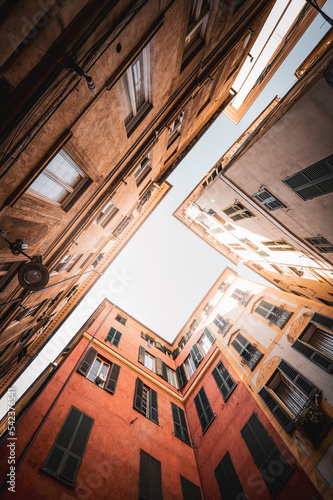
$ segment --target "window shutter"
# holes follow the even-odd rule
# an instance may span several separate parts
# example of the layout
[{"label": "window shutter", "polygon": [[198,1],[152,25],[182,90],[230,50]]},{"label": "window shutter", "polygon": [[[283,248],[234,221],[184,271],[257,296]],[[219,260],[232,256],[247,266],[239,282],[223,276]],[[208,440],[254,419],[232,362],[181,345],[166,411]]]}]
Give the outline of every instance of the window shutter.
[{"label": "window shutter", "polygon": [[206,328],[205,327],[204,332],[211,343],[212,345],[215,341],[215,338],[208,328]]},{"label": "window shutter", "polygon": [[139,354],[138,361],[142,364],[144,364],[145,358],[145,351],[144,347],[140,346],[139,347]]},{"label": "window shutter", "polygon": [[109,332],[106,338],[106,340],[113,344],[116,347],[118,347],[121,336],[121,333],[115,329],[116,328],[111,327]]},{"label": "window shutter", "polygon": [[294,174],[283,179],[284,183],[303,198],[303,200],[307,200],[332,192],[333,188],[332,180],[333,176],[333,154],[304,169]]},{"label": "window shutter", "polygon": [[214,472],[215,476],[220,492],[222,500],[238,500],[246,498],[241,484],[235,469],[231,460],[229,452],[227,452],[222,459],[219,464],[216,468]]},{"label": "window shutter", "polygon": [[298,339],[291,345],[294,349],[324,370],[329,373],[333,370],[333,360],[325,356],[324,354],[320,353],[307,344]]},{"label": "window shutter", "polygon": [[235,382],[229,373],[221,361],[218,366],[213,370],[212,374],[221,393],[223,398],[225,402],[233,390],[236,386]]},{"label": "window shutter", "polygon": [[178,355],[180,351],[179,348],[176,348],[172,353],[173,360],[174,358],[175,360]]},{"label": "window shutter", "polygon": [[271,412],[286,432],[289,433],[293,430],[294,426],[293,418],[289,414],[277,401],[274,397],[265,386],[258,393]]},{"label": "window shutter", "polygon": [[183,500],[202,500],[201,492],[199,487],[191,482],[185,478],[181,476],[180,475],[181,482],[182,494]]},{"label": "window shutter", "polygon": [[286,206],[279,201],[272,195],[266,190],[264,189],[253,195],[254,198],[256,199],[269,210],[271,211],[276,210],[276,209],[285,207]]},{"label": "window shutter", "polygon": [[316,323],[332,331],[333,331],[333,318],[330,318],[326,316],[322,315],[318,313],[315,313],[310,321]]},{"label": "window shutter", "polygon": [[312,399],[318,392],[319,394],[319,389],[315,386],[284,360],[281,360],[277,368],[283,373],[307,396]]},{"label": "window shutter", "polygon": [[240,355],[242,356],[242,355],[244,351],[250,344],[250,342],[245,339],[242,334],[237,334],[237,336],[235,338],[231,343],[231,344]]},{"label": "window shutter", "polygon": [[188,380],[187,379],[187,378],[183,364],[180,365],[180,366],[176,368],[176,373],[178,381],[179,388],[182,389],[186,384]]},{"label": "window shutter", "polygon": [[142,403],[143,391],[143,387],[144,385],[142,380],[138,378],[137,377],[136,384],[135,394],[134,401],[134,409],[138,410],[141,414],[142,410]]},{"label": "window shutter", "polygon": [[82,362],[78,370],[79,372],[85,376],[86,376],[90,368],[90,367],[94,360],[97,354],[97,350],[93,348],[90,348]]},{"label": "window shutter", "polygon": [[139,500],[162,500],[162,491],[161,468],[161,463],[153,457],[149,455],[141,449],[140,452],[140,468],[139,491]]},{"label": "window shutter", "polygon": [[190,353],[191,355],[196,368],[197,368],[200,362],[203,358],[202,354],[201,353],[197,344],[195,343],[192,347],[190,351]]},{"label": "window shutter", "polygon": [[150,389],[149,394],[150,401],[149,410],[149,418],[157,424],[159,423],[158,416],[158,403],[157,392],[152,389]]},{"label": "window shutter", "polygon": [[205,388],[201,388],[201,389],[197,395],[194,399],[195,404],[197,412],[202,429],[203,433],[207,429],[209,424],[213,420],[214,416],[204,389]]},{"label": "window shutter", "polygon": [[161,469],[161,462],[151,457],[151,500],[162,500],[162,490]]},{"label": "window shutter", "polygon": [[166,366],[166,365],[163,361],[163,360],[157,357],[156,358],[156,371],[157,375],[161,376],[164,380],[168,381]]},{"label": "window shutter", "polygon": [[115,391],[119,375],[120,370],[120,366],[114,363],[113,362],[110,372],[107,382],[105,386],[105,390],[113,394]]},{"label": "window shutter", "polygon": [[140,500],[150,500],[151,496],[150,495],[150,456],[142,450],[140,450],[140,473],[139,488]]},{"label": "window shutter", "polygon": [[269,434],[258,418],[256,414],[254,413],[240,432],[265,482],[270,493],[274,497],[278,495],[291,475],[292,470],[282,455]]},{"label": "window shutter", "polygon": [[179,438],[189,445],[191,445],[187,427],[184,411],[173,403],[171,403],[173,419],[175,436]]},{"label": "window shutter", "polygon": [[44,469],[54,475],[58,477],[71,486],[74,484],[77,473],[94,420],[73,407],[72,407],[44,464]]}]

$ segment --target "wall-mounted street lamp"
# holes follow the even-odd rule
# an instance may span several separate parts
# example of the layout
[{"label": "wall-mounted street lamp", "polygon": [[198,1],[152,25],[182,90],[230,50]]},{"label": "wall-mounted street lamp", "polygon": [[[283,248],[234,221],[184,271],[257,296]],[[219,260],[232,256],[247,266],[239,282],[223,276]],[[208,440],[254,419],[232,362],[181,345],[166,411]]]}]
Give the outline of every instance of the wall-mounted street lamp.
[{"label": "wall-mounted street lamp", "polygon": [[2,235],[6,232],[0,230],[0,237],[7,242],[12,254],[16,256],[22,254],[32,262],[25,263],[20,269],[18,273],[18,281],[23,288],[30,291],[38,291],[46,286],[49,280],[49,272],[46,266],[42,264],[42,256],[38,255],[31,257],[24,252],[29,246],[20,239],[16,239],[15,242],[11,242]]}]

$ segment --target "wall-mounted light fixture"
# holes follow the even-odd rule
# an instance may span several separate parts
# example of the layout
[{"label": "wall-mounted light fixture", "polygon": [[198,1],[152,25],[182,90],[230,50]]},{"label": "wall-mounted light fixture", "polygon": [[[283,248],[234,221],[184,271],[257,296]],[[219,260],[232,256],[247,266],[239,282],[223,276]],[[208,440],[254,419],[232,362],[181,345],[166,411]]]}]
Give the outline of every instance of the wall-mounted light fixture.
[{"label": "wall-mounted light fixture", "polygon": [[49,272],[46,266],[42,264],[42,256],[38,255],[31,257],[24,252],[29,246],[20,239],[16,239],[15,242],[11,242],[2,235],[6,232],[0,230],[0,237],[7,242],[10,250],[14,256],[22,254],[32,262],[25,263],[20,269],[18,273],[18,281],[23,288],[30,291],[38,291],[45,287],[49,280]]}]

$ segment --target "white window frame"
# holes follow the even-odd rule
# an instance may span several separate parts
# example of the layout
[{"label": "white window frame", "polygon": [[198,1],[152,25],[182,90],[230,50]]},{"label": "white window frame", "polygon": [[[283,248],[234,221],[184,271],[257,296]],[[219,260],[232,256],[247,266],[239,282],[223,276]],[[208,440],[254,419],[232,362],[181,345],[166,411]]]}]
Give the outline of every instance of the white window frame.
[{"label": "white window frame", "polygon": [[169,384],[170,384],[176,388],[178,388],[177,384],[177,380],[175,371],[170,368],[167,365],[167,376]]},{"label": "white window frame", "polygon": [[99,225],[103,227],[104,228],[118,212],[119,210],[116,205],[111,201],[113,200],[109,200],[103,207],[95,219],[94,222],[95,225]]},{"label": "white window frame", "polygon": [[150,151],[139,165],[135,168],[134,173],[135,180],[138,187],[141,183],[142,183],[152,169],[151,164],[152,163],[151,156],[152,156]]},{"label": "white window frame", "polygon": [[[98,357],[97,356],[91,365],[91,366],[86,376],[87,379],[92,382],[95,383],[96,379],[100,379],[103,383],[97,383],[98,387],[104,388],[110,368],[111,365],[105,362],[105,361]],[[99,361],[100,364],[97,370],[96,375],[91,373],[94,367]],[[107,368],[106,372],[102,374],[101,371],[102,371],[105,366]]]},{"label": "white window frame", "polygon": [[194,373],[196,369],[194,362],[191,355],[190,355],[185,359],[184,364],[188,378],[189,379],[191,378]]},{"label": "white window frame", "polygon": [[[191,56],[205,39],[205,37],[208,21],[210,9],[210,0],[194,0],[191,11],[190,18],[188,25],[187,32],[185,39],[184,47],[183,62],[189,59]],[[193,41],[193,36],[201,25],[201,28],[199,38]]]},{"label": "white window frame", "polygon": [[144,366],[150,370],[155,373],[155,358],[145,351]]}]

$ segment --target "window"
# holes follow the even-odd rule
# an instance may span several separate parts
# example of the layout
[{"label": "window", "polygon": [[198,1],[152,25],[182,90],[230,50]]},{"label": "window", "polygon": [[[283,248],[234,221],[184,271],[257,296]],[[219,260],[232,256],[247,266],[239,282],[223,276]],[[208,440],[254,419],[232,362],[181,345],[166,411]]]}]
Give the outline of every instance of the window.
[{"label": "window", "polygon": [[292,473],[291,468],[282,455],[264,426],[260,421],[254,412],[241,431],[242,436],[257,467],[263,478],[269,491],[274,498],[280,493]]},{"label": "window", "polygon": [[228,216],[234,221],[240,220],[246,218],[252,217],[253,215],[248,209],[244,207],[241,203],[237,202],[223,210],[224,213]]},{"label": "window", "polygon": [[45,462],[42,470],[69,486],[73,486],[75,481],[76,477],[86,446],[94,420],[90,417],[73,407],[72,407],[59,433]]},{"label": "window", "polygon": [[194,373],[196,369],[194,362],[190,354],[186,359],[184,363],[186,369],[187,377],[190,378],[191,378]]},{"label": "window", "polygon": [[159,424],[158,415],[158,401],[157,392],[145,385],[141,379],[137,378],[136,385],[134,401],[134,408],[139,412],[152,421],[157,424]]},{"label": "window", "polygon": [[134,129],[138,124],[146,115],[151,108],[152,96],[152,91],[150,67],[150,44],[147,44],[135,60],[129,67],[120,81],[121,91],[121,95],[124,96],[124,106],[126,131],[128,136],[132,133]]},{"label": "window", "polygon": [[195,55],[205,44],[205,39],[204,41],[209,15],[209,2],[205,0],[193,0],[189,23],[187,28],[187,32],[185,40],[182,69],[186,66]]},{"label": "window", "polygon": [[118,212],[119,210],[114,204],[111,200],[109,200],[99,213],[93,222],[97,225],[101,225],[104,229],[107,225]]},{"label": "window", "polygon": [[174,433],[176,437],[177,437],[186,443],[186,444],[191,445],[186,421],[185,416],[184,410],[180,408],[173,403],[171,402],[172,413],[174,426]]},{"label": "window", "polygon": [[27,317],[30,316],[35,316],[45,303],[47,301],[43,301],[35,305],[30,306],[19,306],[22,308],[14,318],[13,321],[21,321]]},{"label": "window", "polygon": [[325,238],[321,237],[317,237],[315,238],[305,238],[305,240],[315,247],[319,252],[324,253],[329,253],[333,252],[333,247],[332,243],[328,242]]},{"label": "window", "polygon": [[0,263],[0,292],[5,289],[5,288],[14,276],[19,269],[19,267],[24,263],[21,261],[17,261],[15,262],[4,262]]},{"label": "window", "polygon": [[118,347],[120,339],[122,334],[114,328],[112,326],[109,331],[105,340],[108,342],[109,342],[115,346],[116,347]]},{"label": "window", "polygon": [[237,385],[227,370],[222,362],[220,362],[213,371],[212,374],[218,387],[222,395],[224,401],[226,401]]},{"label": "window", "polygon": [[266,208],[270,211],[273,211],[280,208],[285,208],[285,205],[283,204],[279,201],[265,189],[264,189],[252,195],[257,200]]},{"label": "window", "polygon": [[217,314],[217,315],[213,322],[221,333],[223,335],[225,335],[231,327],[232,325],[224,318],[219,314]]},{"label": "window", "polygon": [[155,372],[155,358],[148,353],[141,345],[139,348],[139,356],[138,361],[151,371]]},{"label": "window", "polygon": [[94,253],[90,253],[84,260],[80,265],[80,269],[83,269],[88,263],[91,259],[93,257]]},{"label": "window", "polygon": [[142,450],[140,450],[140,466],[139,489],[139,500],[162,500],[162,490],[161,467],[161,462],[157,460]]},{"label": "window", "polygon": [[167,379],[170,384],[176,388],[177,388],[177,382],[176,375],[175,371],[170,368],[168,366],[166,367],[167,371]]},{"label": "window", "polygon": [[204,309],[203,311],[203,315],[204,314],[207,316],[211,313],[214,308],[215,307],[211,304],[207,304]]},{"label": "window", "polygon": [[203,387],[202,387],[194,399],[194,401],[199,419],[203,434],[207,430],[212,421],[214,420],[215,416],[212,410],[208,400],[207,396]]},{"label": "window", "polygon": [[175,142],[180,135],[181,128],[184,115],[184,111],[182,111],[177,117],[170,125],[168,128],[169,134],[168,144],[168,148]]},{"label": "window", "polygon": [[92,262],[92,267],[95,268],[97,266],[104,256],[104,253],[100,253],[93,263]]},{"label": "window", "polygon": [[330,373],[333,369],[333,319],[317,313],[315,313],[312,318],[311,322],[308,324],[299,337],[292,345],[294,349],[324,370]]},{"label": "window", "polygon": [[246,498],[241,484],[235,469],[232,462],[229,452],[227,452],[222,459],[219,464],[216,468],[214,472],[215,476],[220,492],[222,500],[240,500]]},{"label": "window", "polygon": [[261,242],[272,251],[297,251],[296,249],[287,242],[283,240],[279,240],[277,241],[273,241]]},{"label": "window", "polygon": [[181,389],[187,384],[188,380],[187,378],[185,369],[183,364],[182,364],[176,368],[176,374],[178,382],[179,388]]},{"label": "window", "polygon": [[247,249],[238,243],[228,243],[228,246],[233,250],[244,251],[248,250]]},{"label": "window", "polygon": [[182,476],[180,476],[181,482],[183,500],[202,500],[201,492],[199,487]]},{"label": "window", "polygon": [[82,374],[89,380],[105,390],[110,393],[114,394],[118,380],[120,370],[120,366],[114,363],[111,364],[98,357],[98,352],[94,348],[90,348],[82,362],[78,370]]},{"label": "window", "polygon": [[83,255],[65,255],[58,264],[54,267],[54,272],[58,272],[58,273],[66,271],[68,272],[72,270],[78,261],[82,256]]},{"label": "window", "polygon": [[151,166],[151,154],[150,152],[136,168],[134,171],[134,174],[137,186],[139,186],[144,180],[152,169]]},{"label": "window", "polygon": [[333,155],[330,156],[294,174],[283,179],[284,183],[304,200],[308,200],[333,192]]},{"label": "window", "polygon": [[211,333],[208,328],[205,328],[203,335],[199,338],[198,344],[204,356],[206,355],[211,347],[215,341],[215,338]]},{"label": "window", "polygon": [[115,319],[123,325],[127,324],[126,323],[126,319],[120,315],[118,314],[117,314]]},{"label": "window", "polygon": [[239,333],[231,343],[233,347],[242,358],[242,364],[246,364],[252,371],[264,355],[242,335]]},{"label": "window", "polygon": [[27,193],[66,210],[70,208],[83,191],[91,181],[88,177],[76,164],[65,151],[61,150],[49,163],[28,188]]},{"label": "window", "polygon": [[259,395],[286,432],[292,432],[294,419],[315,396],[320,390],[316,387],[285,361],[281,360],[276,370],[263,388],[259,391]]},{"label": "window", "polygon": [[285,310],[283,305],[276,306],[264,300],[262,300],[255,310],[254,312],[260,315],[269,321],[269,323],[277,326],[281,329],[283,328],[293,313],[287,310]]},{"label": "window", "polygon": [[235,289],[232,295],[230,296],[239,302],[243,305],[246,306],[251,299],[253,295],[251,293],[243,291],[239,289]]}]

